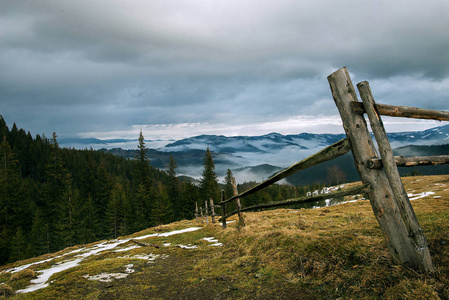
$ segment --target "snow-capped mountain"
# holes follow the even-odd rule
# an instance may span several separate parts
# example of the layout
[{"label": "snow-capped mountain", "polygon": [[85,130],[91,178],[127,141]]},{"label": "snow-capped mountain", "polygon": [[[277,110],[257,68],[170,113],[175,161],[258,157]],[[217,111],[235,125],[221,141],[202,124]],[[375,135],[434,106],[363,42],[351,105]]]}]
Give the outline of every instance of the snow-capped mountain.
[{"label": "snow-capped mountain", "polygon": [[[220,178],[224,177],[228,168],[232,170],[239,182],[252,180],[259,181],[267,178],[281,168],[287,167],[303,159],[344,138],[346,134],[317,134],[303,133],[295,135],[283,135],[276,133],[272,133],[261,136],[237,136],[229,137],[218,135],[201,135],[176,141],[154,150],[151,144],[146,145],[150,148],[149,155],[153,166],[163,169],[167,165],[170,156],[173,156],[178,165],[177,174],[198,178],[202,176],[204,153],[207,147],[211,150],[216,168],[216,171]],[[422,131],[388,133],[393,149],[408,145],[428,145],[449,144],[449,124]],[[108,151],[115,154],[130,157],[134,157],[134,150],[124,150],[117,148]],[[408,149],[402,149],[401,155],[408,155],[402,153]],[[264,168],[257,167],[265,164]],[[267,168],[268,164],[272,167]]]},{"label": "snow-capped mountain", "polygon": [[[314,153],[344,138],[346,134],[317,134],[303,133],[295,135],[283,135],[276,133],[259,136],[237,136],[231,137],[212,135],[201,135],[177,141],[158,149],[158,150],[163,151],[177,152],[191,150],[205,150],[208,146],[211,151],[216,153],[227,154],[228,158],[233,155],[235,164],[243,166],[258,165],[264,163],[285,167]],[[394,148],[406,145],[429,145],[449,143],[449,125],[446,125],[422,131],[391,133],[388,134],[391,143]]]}]

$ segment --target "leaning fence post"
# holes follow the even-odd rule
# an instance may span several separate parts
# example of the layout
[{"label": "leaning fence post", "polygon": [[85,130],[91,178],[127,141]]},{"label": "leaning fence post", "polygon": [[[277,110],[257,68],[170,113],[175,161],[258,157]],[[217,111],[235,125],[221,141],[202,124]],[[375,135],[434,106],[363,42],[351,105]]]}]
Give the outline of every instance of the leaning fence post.
[{"label": "leaning fence post", "polygon": [[418,267],[427,273],[431,273],[435,271],[432,262],[426,240],[401,180],[399,172],[395,161],[393,152],[382,121],[375,107],[375,102],[368,82],[365,81],[358,84],[357,86],[370,122],[371,127],[378,145],[379,152],[382,159],[382,163],[396,202],[399,208],[399,212],[406,227],[409,239],[411,244],[415,245],[414,251],[411,255],[415,255],[415,261],[419,263]]},{"label": "leaning fence post", "polygon": [[206,224],[207,225],[209,224],[208,217],[208,208],[207,199],[205,202],[205,210]]},{"label": "leaning fence post", "polygon": [[224,190],[221,190],[221,199],[222,205],[221,203],[222,211],[222,228],[225,229],[226,229],[226,203],[223,203],[225,199],[225,194]]},{"label": "leaning fence post", "polygon": [[215,223],[215,216],[214,205],[213,198],[210,198],[210,202],[211,216],[212,223]]},{"label": "leaning fence post", "polygon": [[[242,209],[240,198],[236,198],[236,206],[238,213],[239,221],[239,225],[241,226],[245,226],[245,223],[243,213],[239,211]],[[234,196],[238,195],[238,190],[235,178],[232,175],[231,180],[231,182],[233,189]]]},{"label": "leaning fence post", "polygon": [[371,187],[369,194],[370,202],[381,229],[384,235],[387,246],[395,262],[410,267],[417,268],[425,272],[432,272],[433,268],[428,268],[416,253],[420,251],[409,237],[408,229],[401,217],[399,213],[399,208],[394,198],[394,194],[391,188],[384,169],[368,169],[368,160],[378,157],[375,148],[368,130],[366,122],[363,116],[354,112],[351,103],[358,102],[357,96],[348,72],[346,68],[342,68],[329,76],[328,79],[333,98],[339,111],[343,122],[343,126],[351,145],[355,164],[363,183],[368,183]]}]

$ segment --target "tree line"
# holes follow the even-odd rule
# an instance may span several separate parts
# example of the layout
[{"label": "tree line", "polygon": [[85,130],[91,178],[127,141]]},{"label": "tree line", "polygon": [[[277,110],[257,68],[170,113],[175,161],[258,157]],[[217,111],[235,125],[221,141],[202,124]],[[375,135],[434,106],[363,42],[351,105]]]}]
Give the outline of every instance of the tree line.
[{"label": "tree line", "polygon": [[[134,158],[128,159],[101,151],[87,149],[59,148],[56,132],[50,138],[38,135],[34,137],[23,129],[18,129],[15,122],[10,130],[1,115],[0,118],[0,265],[6,263],[60,250],[67,247],[130,234],[146,228],[179,220],[193,218],[195,205],[202,207],[205,201],[213,198],[216,203],[220,201],[220,189],[224,189],[227,197],[232,197],[233,193],[231,182],[232,173],[229,169],[224,182],[219,184],[214,168],[213,155],[208,147],[204,153],[203,174],[199,184],[179,179],[176,173],[177,164],[171,156],[164,171],[151,166],[142,131],[140,133]],[[298,187],[283,185],[274,185],[256,194],[243,199],[245,206],[270,201],[274,201],[303,195],[308,191],[319,188],[319,186]],[[237,187],[242,191],[256,184],[255,182],[245,182]]]},{"label": "tree line", "polygon": [[38,135],[32,137],[30,133],[18,128],[15,123],[10,130],[2,116],[0,118],[0,264],[27,258],[62,249],[66,247],[129,234],[153,226],[183,219],[192,219],[195,202],[199,204],[213,194],[206,190],[213,186],[218,192],[218,185],[214,186],[203,179],[200,186],[188,181],[179,182],[176,172],[176,163],[172,158],[164,171],[151,167],[142,132],[140,134],[135,157],[131,159],[127,159],[91,149],[78,150],[59,147],[55,132],[51,138]]}]

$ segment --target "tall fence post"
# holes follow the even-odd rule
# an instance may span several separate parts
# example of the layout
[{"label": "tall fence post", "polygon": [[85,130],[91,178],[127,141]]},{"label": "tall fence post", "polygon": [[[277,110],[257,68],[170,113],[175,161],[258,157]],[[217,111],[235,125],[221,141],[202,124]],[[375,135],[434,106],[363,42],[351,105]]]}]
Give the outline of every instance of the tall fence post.
[{"label": "tall fence post", "polygon": [[[222,205],[221,203],[222,211],[222,228],[225,229],[226,229],[226,203],[223,203]],[[221,202],[223,202],[225,199],[225,191],[223,190],[221,190]]]},{"label": "tall fence post", "polygon": [[199,204],[195,203],[196,204],[195,213],[195,217],[197,223],[198,221],[198,213],[199,215],[198,210],[198,205]]},{"label": "tall fence post", "polygon": [[214,205],[213,198],[208,199],[210,200],[210,204],[211,216],[212,223],[215,223],[215,214]]},{"label": "tall fence post", "polygon": [[356,167],[363,182],[371,185],[371,189],[368,193],[373,210],[385,238],[386,243],[395,263],[399,263],[405,266],[419,269],[425,272],[433,272],[433,268],[424,263],[422,255],[419,254],[421,251],[409,236],[409,232],[407,226],[399,213],[400,209],[397,203],[384,169],[369,169],[367,165],[370,159],[378,157],[365,120],[363,116],[354,112],[351,103],[358,102],[356,93],[348,72],[346,68],[342,68],[329,76],[328,79],[333,98],[340,113],[343,123],[344,129],[352,147],[352,151]]},{"label": "tall fence post", "polygon": [[204,224],[204,221],[203,208],[200,208],[201,218],[201,223]]},{"label": "tall fence post", "polygon": [[210,224],[209,223],[208,212],[209,211],[208,208],[208,204],[206,199],[205,204],[205,209],[206,225]]},{"label": "tall fence post", "polygon": [[[239,211],[242,209],[240,198],[236,198],[235,200],[236,202],[236,206],[238,213],[239,221],[239,225],[241,226],[245,226],[245,223],[243,213]],[[238,190],[235,178],[232,175],[231,180],[231,182],[233,189],[234,196],[239,195]]]},{"label": "tall fence post", "polygon": [[435,272],[425,237],[421,228],[402,182],[400,176],[394,157],[393,151],[389,141],[382,121],[375,107],[375,102],[368,82],[365,81],[358,84],[357,86],[370,122],[371,127],[378,145],[379,152],[382,159],[382,163],[396,202],[399,208],[400,215],[406,227],[410,243],[414,245],[414,251],[411,255],[416,256],[415,260],[420,262],[419,268],[426,273],[430,273]]}]

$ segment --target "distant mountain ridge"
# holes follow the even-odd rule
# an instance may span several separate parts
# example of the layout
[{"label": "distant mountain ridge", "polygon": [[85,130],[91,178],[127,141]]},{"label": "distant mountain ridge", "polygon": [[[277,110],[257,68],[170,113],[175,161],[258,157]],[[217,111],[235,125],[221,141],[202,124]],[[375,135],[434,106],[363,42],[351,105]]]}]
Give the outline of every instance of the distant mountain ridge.
[{"label": "distant mountain ridge", "polygon": [[[270,134],[258,136],[234,136],[228,137],[221,135],[200,135],[176,141],[160,148],[161,151],[182,151],[196,149],[204,149],[208,146],[210,150],[222,153],[255,152],[270,152],[283,149],[283,148],[293,146],[301,150],[305,150],[322,146],[327,146],[336,142],[346,137],[346,134],[321,134],[303,133],[295,135],[284,135],[277,133],[270,133]],[[449,125],[446,125],[421,131],[400,132],[388,133],[391,144],[430,144],[449,143]]]},{"label": "distant mountain ridge", "polygon": [[[216,168],[216,171],[220,178],[224,178],[227,168],[231,169],[239,182],[246,181],[260,181],[267,178],[274,173],[297,162],[344,138],[346,134],[319,134],[303,133],[295,135],[283,135],[276,132],[259,136],[236,136],[228,137],[221,135],[201,135],[179,140],[156,149],[149,149],[149,155],[152,165],[159,168],[165,168],[171,155],[173,156],[178,165],[177,173],[196,178],[201,178],[204,152],[207,147],[211,150]],[[411,146],[423,146],[449,144],[449,124],[422,131],[401,132],[389,133],[388,135],[393,148],[409,146],[400,150],[402,156],[412,155],[418,149]],[[299,179],[292,179],[296,184],[310,181],[314,177],[313,181],[322,181],[326,176],[326,169],[324,167],[306,176],[307,172]],[[118,148],[107,151],[119,155],[127,157],[133,157],[134,150],[124,150]],[[353,163],[350,157],[336,161],[341,165]],[[348,174],[351,179],[357,179],[356,172],[348,170]],[[420,153],[426,152],[426,149],[420,149]],[[332,163],[324,165],[329,167]]]}]

